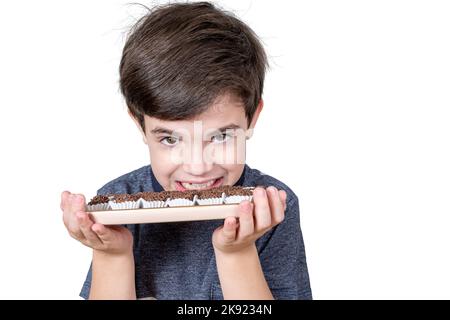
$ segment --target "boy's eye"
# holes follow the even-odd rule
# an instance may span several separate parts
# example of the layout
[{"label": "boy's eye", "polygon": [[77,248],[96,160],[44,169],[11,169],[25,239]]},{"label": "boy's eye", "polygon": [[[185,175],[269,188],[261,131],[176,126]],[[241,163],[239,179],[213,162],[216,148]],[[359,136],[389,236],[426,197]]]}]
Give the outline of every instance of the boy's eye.
[{"label": "boy's eye", "polygon": [[160,140],[161,143],[168,146],[172,146],[176,145],[179,141],[180,139],[178,137],[172,136],[168,136],[170,137],[165,137]]},{"label": "boy's eye", "polygon": [[212,137],[212,141],[218,143],[222,143],[226,141],[230,138],[231,138],[231,135],[230,135],[226,133],[221,133],[223,134],[219,134]]}]

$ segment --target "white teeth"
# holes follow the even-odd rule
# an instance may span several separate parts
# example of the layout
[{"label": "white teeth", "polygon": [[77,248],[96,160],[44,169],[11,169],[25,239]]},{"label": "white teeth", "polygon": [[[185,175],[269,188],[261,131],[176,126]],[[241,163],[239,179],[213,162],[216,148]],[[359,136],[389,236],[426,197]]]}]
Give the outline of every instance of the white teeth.
[{"label": "white teeth", "polygon": [[182,186],[187,189],[193,190],[194,189],[202,189],[207,188],[214,184],[215,180],[211,180],[206,183],[200,184],[193,184],[185,182],[181,182]]}]

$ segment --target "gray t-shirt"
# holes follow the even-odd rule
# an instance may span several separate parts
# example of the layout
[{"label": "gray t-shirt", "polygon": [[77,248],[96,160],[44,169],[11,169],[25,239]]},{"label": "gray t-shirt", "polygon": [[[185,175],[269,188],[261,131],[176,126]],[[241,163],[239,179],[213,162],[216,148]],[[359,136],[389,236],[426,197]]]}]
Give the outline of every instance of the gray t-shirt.
[{"label": "gray t-shirt", "polygon": [[[217,271],[212,240],[213,231],[223,224],[223,220],[127,225],[134,238],[135,277],[137,298],[214,300],[223,298]],[[287,192],[287,207],[284,221],[270,230],[255,242],[266,280],[275,299],[312,299],[303,239],[300,227],[298,198],[290,188],[278,180],[246,165],[241,177],[235,185],[250,186],[274,186]],[[150,164],[113,180],[98,190],[98,194],[119,193],[134,193],[148,191],[162,191],[162,187],[154,177]],[[91,267],[79,296],[88,298],[91,284]]]}]

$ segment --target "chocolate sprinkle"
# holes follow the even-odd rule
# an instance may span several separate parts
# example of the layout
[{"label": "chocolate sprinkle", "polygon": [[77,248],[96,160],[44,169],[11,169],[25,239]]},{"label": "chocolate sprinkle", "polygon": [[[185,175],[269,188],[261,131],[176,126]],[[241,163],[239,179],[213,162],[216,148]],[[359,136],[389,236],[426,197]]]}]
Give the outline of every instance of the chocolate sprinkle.
[{"label": "chocolate sprinkle", "polygon": [[171,191],[169,195],[170,199],[184,199],[193,200],[194,197],[196,193],[197,192],[191,191],[183,191],[185,192],[179,191]]},{"label": "chocolate sprinkle", "polygon": [[96,196],[92,198],[88,204],[89,205],[93,205],[107,203],[109,201],[109,197],[104,195],[96,195]]},{"label": "chocolate sprinkle", "polygon": [[253,187],[230,186],[226,185],[206,190],[171,191],[151,192],[141,192],[133,194],[118,194],[98,195],[92,198],[88,205],[92,205],[106,203],[111,200],[119,203],[127,201],[136,201],[141,198],[147,201],[165,201],[168,199],[187,199],[192,200],[196,194],[199,199],[216,198],[221,197],[224,191],[226,196],[238,195],[249,196],[253,194]]},{"label": "chocolate sprinkle", "polygon": [[253,189],[245,189],[237,187],[232,187],[225,191],[226,196],[234,196],[238,195],[243,196],[249,196],[253,195]]},{"label": "chocolate sprinkle", "polygon": [[119,194],[114,196],[114,200],[116,203],[120,203],[130,201],[137,201],[139,198],[139,196],[135,194]]},{"label": "chocolate sprinkle", "polygon": [[171,193],[167,191],[163,191],[161,192],[143,192],[139,193],[140,197],[145,200],[148,201],[165,201],[169,198],[170,194]]}]

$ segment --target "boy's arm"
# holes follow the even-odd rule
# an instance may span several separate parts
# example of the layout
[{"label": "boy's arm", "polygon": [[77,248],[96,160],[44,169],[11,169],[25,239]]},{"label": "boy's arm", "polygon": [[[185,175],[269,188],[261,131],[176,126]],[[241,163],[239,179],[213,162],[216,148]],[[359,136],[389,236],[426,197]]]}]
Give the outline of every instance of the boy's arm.
[{"label": "boy's arm", "polygon": [[283,221],[287,195],[283,190],[279,191],[274,187],[262,188],[257,186],[253,193],[254,204],[248,201],[242,201],[239,206],[239,223],[232,217],[226,218],[223,226],[215,230],[213,237],[213,241],[219,278],[222,288],[224,299],[274,299],[263,273],[255,243],[256,240],[269,230]]},{"label": "boy's arm", "polygon": [[300,211],[298,197],[294,194],[289,194],[287,204],[284,221],[276,227],[269,231],[256,242],[257,246],[261,265],[270,288],[275,299],[292,300],[308,300],[312,299],[312,295],[306,258],[305,248],[300,223]]},{"label": "boy's arm", "polygon": [[61,194],[61,208],[63,212],[63,220],[65,225],[71,236],[85,245],[93,249],[92,278],[92,283],[89,296],[90,299],[135,299],[136,295],[135,291],[133,247],[133,237],[131,233],[127,228],[120,226],[106,226],[93,222],[85,210],[86,205],[84,196],[75,194],[66,191]]},{"label": "boy's arm", "polygon": [[93,250],[92,273],[92,280],[89,298],[90,300],[103,299],[111,300],[120,299],[136,299],[135,278],[135,270],[133,252],[117,254],[106,253],[98,250]]},{"label": "boy's arm", "polygon": [[243,299],[250,300],[271,300],[273,297],[263,273],[258,255],[257,249],[254,244],[243,250],[233,253],[228,253],[216,252],[217,269],[224,299],[229,300]]}]

